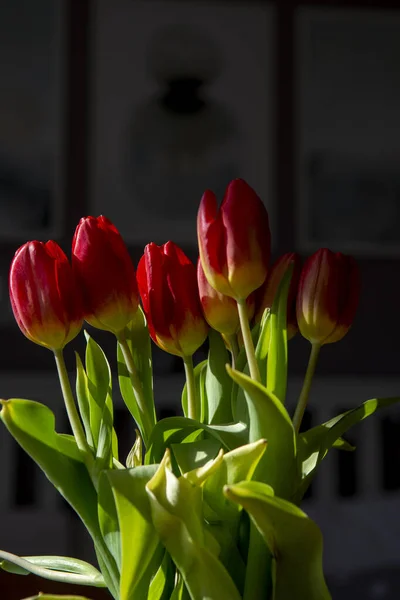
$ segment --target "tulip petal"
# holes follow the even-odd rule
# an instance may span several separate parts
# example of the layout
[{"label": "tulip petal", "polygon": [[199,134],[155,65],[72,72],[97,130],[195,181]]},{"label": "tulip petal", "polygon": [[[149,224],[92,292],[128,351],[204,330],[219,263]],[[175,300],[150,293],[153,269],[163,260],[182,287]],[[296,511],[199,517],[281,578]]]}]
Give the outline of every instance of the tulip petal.
[{"label": "tulip petal", "polygon": [[9,277],[9,285],[11,305],[17,322],[22,332],[32,341],[50,349],[61,349],[78,334],[82,325],[82,311],[81,298],[67,257],[58,245],[51,240],[45,244],[34,240],[25,244],[17,251],[11,265]]},{"label": "tulip petal", "polygon": [[74,235],[72,247],[73,268],[82,290],[84,305],[85,318],[92,326],[118,334],[133,319],[138,307],[138,292],[134,268],[126,246],[116,227],[105,216],[95,217],[90,216],[82,219],[78,225]]}]

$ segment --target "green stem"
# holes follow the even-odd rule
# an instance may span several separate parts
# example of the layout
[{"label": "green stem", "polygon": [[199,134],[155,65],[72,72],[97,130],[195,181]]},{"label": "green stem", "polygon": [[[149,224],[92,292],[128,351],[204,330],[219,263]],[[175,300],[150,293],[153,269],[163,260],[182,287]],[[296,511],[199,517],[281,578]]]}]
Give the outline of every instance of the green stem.
[{"label": "green stem", "polygon": [[232,368],[234,369],[236,368],[237,360],[239,353],[239,347],[236,333],[231,335],[227,337],[229,342],[232,360]]},{"label": "green stem", "polygon": [[183,359],[185,371],[187,388],[188,412],[187,416],[192,419],[196,420],[198,417],[196,391],[194,371],[193,362],[192,356],[184,356]]},{"label": "green stem", "polygon": [[83,427],[77,410],[68,375],[65,363],[62,349],[54,350],[54,354],[59,378],[62,392],[67,413],[70,425],[77,444],[77,446],[90,473],[94,462],[94,458],[91,450],[87,442]]},{"label": "green stem", "polygon": [[142,434],[144,439],[145,445],[150,435],[153,427],[150,419],[149,414],[146,408],[146,403],[143,390],[143,387],[138,374],[130,348],[126,339],[123,333],[120,333],[117,339],[120,345],[124,359],[132,385],[140,414],[143,428]]},{"label": "green stem", "polygon": [[238,300],[237,302],[240,325],[249,368],[251,378],[256,381],[261,382],[261,379],[257,361],[249,323],[247,305],[245,300]]},{"label": "green stem", "polygon": [[243,600],[266,600],[271,597],[272,585],[272,558],[270,552],[261,535],[252,521],[250,522],[250,535],[248,555]]},{"label": "green stem", "polygon": [[318,358],[321,346],[320,344],[312,344],[310,356],[302,388],[295,411],[293,418],[293,425],[296,432],[299,432],[301,424],[307,404],[309,396],[311,385],[315,371]]}]

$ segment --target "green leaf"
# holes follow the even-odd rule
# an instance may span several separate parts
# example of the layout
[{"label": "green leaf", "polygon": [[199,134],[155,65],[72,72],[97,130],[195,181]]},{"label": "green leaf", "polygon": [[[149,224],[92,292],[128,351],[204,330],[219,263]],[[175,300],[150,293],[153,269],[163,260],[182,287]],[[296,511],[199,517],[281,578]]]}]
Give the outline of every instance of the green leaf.
[{"label": "green leaf", "polygon": [[296,437],[290,417],[280,400],[259,383],[253,380],[249,376],[227,367],[228,372],[232,378],[244,391],[250,416],[249,437],[249,442],[255,442],[261,439],[266,439],[268,443],[268,450],[262,458],[257,469],[255,477],[272,486],[278,495],[289,499],[293,492],[293,487],[297,481],[296,446]]},{"label": "green leaf", "polygon": [[226,501],[223,491],[225,485],[232,485],[242,481],[250,480],[253,476],[259,463],[267,448],[267,444],[265,438],[257,441],[237,448],[223,455],[223,459],[218,465],[216,469],[212,472],[205,482],[203,491],[204,499],[221,521],[227,522],[231,529],[231,533],[236,534],[236,529],[238,525],[239,513],[238,507]]},{"label": "green leaf", "polygon": [[55,432],[55,417],[51,410],[46,406],[37,402],[21,399],[12,399],[5,401],[1,401],[2,407],[0,417],[11,434],[25,451],[38,465],[44,472],[47,477],[69,504],[73,507],[84,523],[94,542],[98,554],[103,561],[103,567],[107,566],[107,573],[102,569],[103,575],[111,592],[115,596],[118,583],[118,569],[102,538],[97,515],[97,495],[86,468],[82,462],[80,454],[73,437],[59,434]]},{"label": "green leaf", "polygon": [[[131,351],[132,356],[143,390],[144,399],[149,422],[151,427],[155,426],[156,418],[153,390],[153,378],[152,367],[151,344],[145,316],[140,306],[135,317],[125,329],[125,335],[127,343]],[[131,382],[128,370],[126,366],[120,345],[118,342],[117,350],[119,385],[122,397],[126,405],[136,422],[145,443],[146,444],[150,432],[145,431],[135,395]]]},{"label": "green leaf", "polygon": [[340,437],[353,426],[374,413],[381,408],[387,407],[400,402],[400,397],[390,397],[388,398],[377,398],[368,400],[359,406],[335,417],[326,422],[307,431],[299,435],[298,442],[298,461],[303,480],[296,494],[295,498],[296,502],[299,502],[310,484],[318,466],[327,454],[330,449],[335,446],[349,449],[353,449]]},{"label": "green leaf", "polygon": [[[226,524],[221,522],[208,523],[209,531],[217,541],[220,547],[219,559],[225,567],[235,584],[240,594],[243,594],[246,570],[246,564],[238,548],[236,539],[233,537],[232,532]],[[232,503],[225,499],[226,502],[233,505]],[[239,515],[239,506],[236,511]]]},{"label": "green leaf", "polygon": [[86,368],[88,397],[90,412],[90,426],[96,450],[98,448],[100,432],[107,397],[110,393],[110,368],[104,353],[100,347],[89,334],[85,330],[86,346],[86,354],[85,358]]},{"label": "green leaf", "polygon": [[178,572],[173,592],[170,598],[170,600],[190,600],[190,596],[183,579],[179,572]]},{"label": "green leaf", "polygon": [[213,551],[213,547],[216,543],[215,539],[206,531],[203,522],[201,488],[192,484],[184,478],[176,478],[170,469],[169,451],[167,451],[159,468],[146,487],[150,502],[153,523],[161,540],[171,556],[183,578],[192,600],[203,600],[207,598],[215,598],[219,600],[241,600],[237,589],[227,571]]},{"label": "green leaf", "polygon": [[[207,417],[207,403],[205,385],[205,379],[207,363],[207,359],[197,364],[194,368],[194,374],[195,382],[196,396],[199,400],[200,404],[200,421],[202,422],[206,421]],[[188,406],[187,387],[187,383],[185,382],[182,393],[181,402],[184,415],[188,415]]]},{"label": "green leaf", "polygon": [[100,529],[104,540],[117,565],[119,570],[121,570],[121,535],[117,510],[115,504],[113,492],[111,488],[109,479],[105,475],[106,471],[102,471],[99,479],[98,500],[98,514]]},{"label": "green leaf", "polygon": [[322,564],[322,548],[323,544],[321,531],[318,527],[306,514],[293,504],[275,496],[272,487],[258,482],[243,482],[236,485],[225,487],[225,494],[231,500],[241,505],[248,513],[263,537],[266,544],[274,559],[274,592],[273,596],[274,600],[330,600],[331,596],[324,580]]},{"label": "green leaf", "polygon": [[154,577],[151,582],[148,595],[147,600],[170,600],[174,585],[174,578],[175,574],[173,565],[168,553],[164,552],[164,557]]},{"label": "green leaf", "polygon": [[170,447],[172,443],[178,443],[195,441],[202,432],[206,432],[207,437],[216,439],[225,449],[230,450],[247,442],[247,429],[245,424],[241,423],[235,423],[227,425],[207,425],[185,417],[168,417],[158,422],[154,428],[150,437],[145,463],[148,464],[160,462],[164,454],[166,448]]},{"label": "green leaf", "polygon": [[82,585],[97,587],[106,587],[102,574],[94,567],[88,563],[74,558],[54,556],[34,556],[20,557],[4,551],[0,551],[0,567],[5,571],[16,574],[25,575],[32,573],[46,579]]},{"label": "green leaf", "polygon": [[268,307],[264,312],[261,322],[259,326],[259,334],[255,349],[256,358],[257,360],[261,377],[263,383],[266,383],[267,379],[267,358],[270,345],[271,331],[271,312]]},{"label": "green leaf", "polygon": [[26,600],[91,600],[86,597],[80,596],[62,595],[44,594],[40,594],[29,598],[24,599]]},{"label": "green leaf", "polygon": [[[108,471],[103,474],[108,480],[113,493],[116,507],[121,535],[121,569],[120,592],[119,600],[129,600],[143,597],[137,589],[148,589],[153,572],[149,571],[148,567],[152,562],[155,552],[159,545],[159,539],[152,524],[150,506],[145,486],[157,470],[158,465],[136,467],[132,469]],[[160,566],[157,564],[155,570]],[[147,580],[143,581],[145,575]]]},{"label": "green leaf", "polygon": [[208,462],[217,456],[221,448],[221,444],[216,438],[210,438],[187,443],[171,444],[171,448],[181,473],[183,474],[203,466]]},{"label": "green leaf", "polygon": [[339,437],[333,444],[332,447],[337,449],[340,450],[348,452],[353,452],[356,448],[356,447],[343,438]]},{"label": "green leaf", "polygon": [[266,386],[268,391],[285,404],[286,397],[288,356],[287,345],[287,310],[289,289],[293,271],[292,267],[287,269],[280,284],[272,306],[269,320],[270,326],[270,341],[267,359],[267,363]]},{"label": "green leaf", "polygon": [[205,380],[205,384],[207,403],[207,422],[210,424],[219,424],[232,422],[232,410],[231,406],[232,384],[232,380],[228,375],[226,371],[226,364],[230,362],[230,358],[224,342],[220,333],[210,329],[209,338],[209,350]]},{"label": "green leaf", "polygon": [[138,429],[136,429],[135,432],[136,438],[134,444],[131,449],[127,457],[126,462],[126,466],[128,469],[143,465],[143,443],[142,438]]},{"label": "green leaf", "polygon": [[88,379],[81,360],[79,354],[75,351],[77,376],[76,377],[76,395],[80,414],[84,427],[87,441],[90,447],[94,450],[95,445],[91,429],[90,420],[90,408],[88,383]]}]

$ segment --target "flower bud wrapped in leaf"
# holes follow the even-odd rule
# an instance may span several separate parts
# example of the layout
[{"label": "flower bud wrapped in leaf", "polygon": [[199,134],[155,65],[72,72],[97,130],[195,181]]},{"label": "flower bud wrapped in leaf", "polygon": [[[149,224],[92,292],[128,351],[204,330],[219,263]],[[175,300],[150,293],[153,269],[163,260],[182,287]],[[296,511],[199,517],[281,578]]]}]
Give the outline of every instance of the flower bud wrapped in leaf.
[{"label": "flower bud wrapped in leaf", "polygon": [[134,267],[126,246],[120,234],[114,225],[104,216],[94,217],[90,216],[81,220],[76,229],[72,246],[72,265],[83,294],[84,312],[85,320],[94,327],[119,334],[134,317],[138,308],[139,298]]},{"label": "flower bud wrapped in leaf", "polygon": [[288,339],[292,338],[298,330],[296,311],[296,299],[301,269],[300,260],[300,256],[296,253],[286,253],[277,259],[269,271],[266,279],[263,285],[255,292],[256,300],[256,312],[254,320],[255,324],[260,323],[264,312],[266,308],[271,309],[276,295],[282,280],[288,268],[293,264],[293,270],[289,289],[287,315],[287,333]]},{"label": "flower bud wrapped in leaf", "polygon": [[268,213],[262,202],[253,189],[243,180],[235,179],[228,186],[222,204],[218,210],[216,195],[208,189],[203,195],[198,212],[197,227],[200,258],[205,275],[211,286],[220,293],[233,298],[238,301],[243,301],[255,290],[260,287],[266,278],[270,254],[270,235]]},{"label": "flower bud wrapped in leaf", "polygon": [[65,254],[55,241],[44,243],[37,241],[32,241],[25,244],[17,250],[11,265],[9,277],[9,290],[12,309],[16,320],[21,330],[27,338],[36,343],[52,350],[60,350],[77,335],[82,328],[83,318],[81,298],[70,264]]},{"label": "flower bud wrapped in leaf", "polygon": [[154,342],[167,352],[183,357],[192,355],[203,343],[207,337],[208,327],[203,315],[201,307],[195,266],[177,245],[170,241],[161,246],[151,243],[146,246],[144,254],[138,264],[137,275],[139,289],[151,336]]},{"label": "flower bud wrapped in leaf", "polygon": [[301,274],[297,299],[297,316],[299,328],[302,335],[312,343],[321,345],[338,341],[343,338],[349,329],[353,321],[359,301],[360,281],[358,266],[353,258],[340,253],[336,253],[324,248],[319,250],[306,260]]},{"label": "flower bud wrapped in leaf", "polygon": [[[211,327],[225,336],[230,336],[236,334],[239,329],[239,318],[237,304],[234,299],[218,292],[210,285],[204,273],[200,260],[199,258],[197,268],[197,274],[200,298],[201,303],[206,320]],[[247,303],[249,318],[250,320],[254,313],[254,293],[247,298]]]}]

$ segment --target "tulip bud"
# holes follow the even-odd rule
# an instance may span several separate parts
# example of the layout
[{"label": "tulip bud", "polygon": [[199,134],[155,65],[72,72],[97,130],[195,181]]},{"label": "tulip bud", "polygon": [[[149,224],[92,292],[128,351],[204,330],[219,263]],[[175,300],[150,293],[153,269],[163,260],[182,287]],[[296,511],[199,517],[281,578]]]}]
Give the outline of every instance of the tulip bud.
[{"label": "tulip bud", "polygon": [[[199,258],[197,268],[197,275],[200,299],[206,321],[212,328],[228,337],[237,333],[240,325],[237,304],[235,300],[218,292],[209,284]],[[249,319],[251,319],[254,312],[254,294],[251,294],[247,299]]]},{"label": "tulip bud", "polygon": [[60,350],[78,334],[82,327],[83,317],[81,299],[69,261],[60,247],[53,241],[44,242],[32,241],[25,244],[17,250],[11,265],[9,277],[9,291],[12,308],[15,318],[21,330],[27,338],[36,343],[52,350]]},{"label": "tulip bud", "polygon": [[360,282],[358,266],[353,258],[339,253],[334,253],[327,249],[320,249],[306,260],[301,274],[297,299],[297,316],[299,328],[302,335],[312,343],[321,345],[338,341],[344,337],[353,322],[359,299]]},{"label": "tulip bud", "polygon": [[255,292],[256,298],[256,312],[254,320],[256,324],[260,322],[266,308],[271,309],[276,295],[282,280],[288,268],[292,265],[293,269],[288,296],[287,311],[287,333],[288,339],[292,338],[298,330],[296,314],[296,298],[301,268],[300,263],[300,256],[295,253],[286,253],[275,261],[268,273],[267,279],[261,287]]},{"label": "tulip bud", "polygon": [[212,287],[220,293],[233,298],[237,301],[243,301],[255,290],[261,286],[266,277],[270,254],[270,235],[268,214],[264,205],[251,187],[243,180],[235,179],[228,186],[219,211],[215,194],[209,190],[204,193],[200,205],[197,218],[197,228],[200,257],[206,278]]},{"label": "tulip bud", "polygon": [[138,264],[137,275],[139,289],[151,336],[154,342],[164,350],[172,354],[183,357],[190,356],[200,347],[207,337],[208,328],[202,313],[197,282],[195,266],[178,246],[170,241],[161,246],[151,243],[146,246],[144,253]]},{"label": "tulip bud", "polygon": [[97,328],[109,331],[117,335],[134,317],[138,309],[139,297],[134,267],[126,246],[120,234],[114,225],[105,216],[89,217],[81,219],[76,229],[72,245],[72,265],[81,289],[83,298],[84,318],[88,323]]}]

